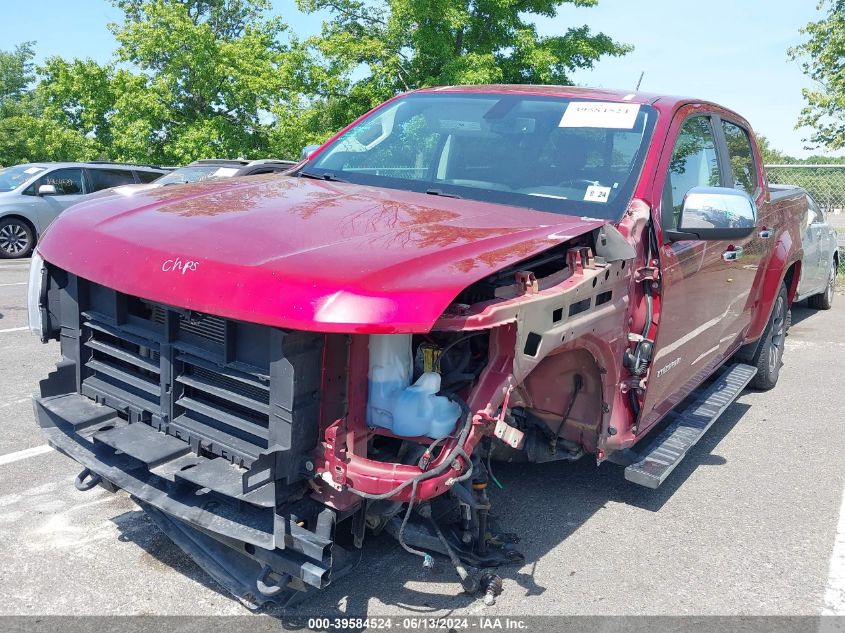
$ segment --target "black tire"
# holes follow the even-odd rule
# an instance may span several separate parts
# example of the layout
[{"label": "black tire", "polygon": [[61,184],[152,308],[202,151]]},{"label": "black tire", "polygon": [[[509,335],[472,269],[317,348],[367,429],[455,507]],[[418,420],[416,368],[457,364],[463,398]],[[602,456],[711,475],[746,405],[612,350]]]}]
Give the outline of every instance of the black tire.
[{"label": "black tire", "polygon": [[35,245],[35,237],[34,232],[27,222],[18,218],[13,217],[0,219],[0,258],[5,259],[15,259],[27,257],[30,255]]},{"label": "black tire", "polygon": [[782,285],[776,299],[768,322],[756,349],[749,362],[757,368],[757,373],[749,384],[750,388],[762,391],[768,391],[776,386],[782,365],[784,347],[786,335],[791,321],[791,315],[788,303],[786,286]]},{"label": "black tire", "polygon": [[827,310],[831,309],[835,290],[836,272],[837,274],[835,259],[831,266],[829,274],[829,278],[824,292],[810,296],[808,302],[809,307],[818,310]]}]

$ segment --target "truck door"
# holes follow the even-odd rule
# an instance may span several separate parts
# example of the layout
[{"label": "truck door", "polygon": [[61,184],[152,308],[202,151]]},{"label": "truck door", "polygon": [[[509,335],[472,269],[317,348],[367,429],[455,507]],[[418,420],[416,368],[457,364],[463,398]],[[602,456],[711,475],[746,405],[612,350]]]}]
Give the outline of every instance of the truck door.
[{"label": "truck door", "polygon": [[[652,364],[639,424],[641,433],[651,426],[709,374],[723,356],[731,342],[725,332],[733,328],[730,323],[744,307],[737,304],[737,287],[734,283],[733,251],[737,245],[720,241],[685,240],[665,243],[660,247],[662,276],[661,315],[655,342]],[[701,113],[699,107],[688,106],[677,113],[670,132],[670,138],[661,157],[655,187],[663,194],[655,196],[659,201],[655,210],[664,230],[676,230],[684,196],[691,188],[701,186],[729,186],[724,153],[717,139],[718,117]]]},{"label": "truck door", "polygon": [[758,295],[756,291],[761,286],[775,240],[775,221],[770,206],[765,199],[765,192],[753,150],[750,134],[741,124],[721,117],[714,117],[717,136],[722,135],[727,186],[744,191],[755,201],[757,208],[757,220],[755,230],[746,237],[732,242],[729,246],[734,252],[726,263],[729,273],[728,282],[732,290],[732,304],[722,335],[728,348],[742,336],[750,325]]}]

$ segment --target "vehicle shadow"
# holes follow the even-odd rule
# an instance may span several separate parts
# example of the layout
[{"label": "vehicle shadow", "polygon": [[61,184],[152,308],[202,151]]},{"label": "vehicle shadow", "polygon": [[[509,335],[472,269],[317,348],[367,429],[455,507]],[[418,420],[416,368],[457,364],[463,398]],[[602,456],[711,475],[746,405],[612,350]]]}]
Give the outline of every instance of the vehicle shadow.
[{"label": "vehicle shadow", "polygon": [[805,300],[801,302],[793,305],[791,309],[791,325],[794,326],[798,325],[806,319],[811,317],[816,314],[817,310],[808,307]]}]

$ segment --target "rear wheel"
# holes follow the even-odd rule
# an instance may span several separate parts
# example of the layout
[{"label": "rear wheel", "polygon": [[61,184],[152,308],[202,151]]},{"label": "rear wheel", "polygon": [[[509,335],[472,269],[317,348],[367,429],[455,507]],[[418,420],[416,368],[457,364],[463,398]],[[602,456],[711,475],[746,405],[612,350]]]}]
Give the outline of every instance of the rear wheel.
[{"label": "rear wheel", "polygon": [[788,303],[786,286],[782,285],[773,307],[771,315],[758,346],[751,359],[751,364],[757,366],[757,374],[748,385],[752,388],[763,391],[772,389],[777,383],[782,363],[785,339],[790,319],[790,311]]},{"label": "rear wheel", "polygon": [[0,221],[0,258],[10,259],[26,257],[30,255],[35,244],[34,230],[23,220],[18,218],[5,218]]},{"label": "rear wheel", "polygon": [[812,296],[808,298],[808,304],[811,308],[823,310],[827,310],[831,308],[835,291],[835,284],[837,269],[835,259],[831,266],[829,274],[829,278],[826,286],[824,292]]}]

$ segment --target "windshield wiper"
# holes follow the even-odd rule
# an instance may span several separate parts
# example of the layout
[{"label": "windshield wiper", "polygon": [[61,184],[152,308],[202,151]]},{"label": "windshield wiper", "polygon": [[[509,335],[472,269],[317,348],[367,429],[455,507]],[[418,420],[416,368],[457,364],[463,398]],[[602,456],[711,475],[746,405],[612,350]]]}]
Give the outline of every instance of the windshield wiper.
[{"label": "windshield wiper", "polygon": [[300,171],[298,175],[299,177],[303,177],[334,182],[348,183],[348,181],[343,179],[338,178],[332,174],[328,173],[318,174],[311,173],[304,171]]},{"label": "windshield wiper", "polygon": [[462,196],[452,193],[445,192],[439,189],[432,188],[425,191],[426,194],[431,195],[452,198],[458,199],[462,199]]}]

